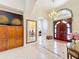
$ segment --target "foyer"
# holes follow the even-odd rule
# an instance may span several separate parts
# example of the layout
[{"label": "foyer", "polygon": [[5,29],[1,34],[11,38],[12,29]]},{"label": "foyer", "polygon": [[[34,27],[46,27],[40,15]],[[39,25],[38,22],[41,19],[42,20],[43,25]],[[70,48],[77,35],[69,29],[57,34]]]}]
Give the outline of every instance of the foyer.
[{"label": "foyer", "polygon": [[[67,44],[70,43],[74,44],[73,47],[75,44],[75,43],[79,44],[79,9],[78,4],[79,6],[79,0],[6,0],[0,0],[0,59],[68,59],[68,53],[70,53],[71,49],[69,52],[67,49]],[[79,57],[79,55],[76,54],[75,56]],[[71,58],[73,54],[74,55],[72,52]],[[76,47],[77,49],[78,47],[78,46]],[[72,59],[74,59],[73,57]],[[78,54],[78,51],[77,52]]]}]

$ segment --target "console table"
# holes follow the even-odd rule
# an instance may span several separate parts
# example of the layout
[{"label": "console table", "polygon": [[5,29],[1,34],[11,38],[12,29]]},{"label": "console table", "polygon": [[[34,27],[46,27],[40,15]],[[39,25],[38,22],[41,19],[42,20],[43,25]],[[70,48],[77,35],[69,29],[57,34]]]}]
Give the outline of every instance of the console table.
[{"label": "console table", "polygon": [[46,36],[46,39],[50,40],[53,39],[53,36],[49,35],[50,36]]},{"label": "console table", "polygon": [[79,43],[74,44],[72,43],[68,43],[67,46],[67,59],[72,59],[73,56],[75,59],[79,59]]}]

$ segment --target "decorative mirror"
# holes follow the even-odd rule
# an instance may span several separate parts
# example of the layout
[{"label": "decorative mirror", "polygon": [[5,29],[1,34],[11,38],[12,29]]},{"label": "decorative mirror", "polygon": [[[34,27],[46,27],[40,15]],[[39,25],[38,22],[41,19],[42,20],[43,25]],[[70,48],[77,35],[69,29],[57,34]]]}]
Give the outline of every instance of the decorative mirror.
[{"label": "decorative mirror", "polygon": [[26,43],[31,43],[37,41],[37,21],[33,20],[27,20],[26,23],[27,27],[25,28],[27,29],[26,34]]}]

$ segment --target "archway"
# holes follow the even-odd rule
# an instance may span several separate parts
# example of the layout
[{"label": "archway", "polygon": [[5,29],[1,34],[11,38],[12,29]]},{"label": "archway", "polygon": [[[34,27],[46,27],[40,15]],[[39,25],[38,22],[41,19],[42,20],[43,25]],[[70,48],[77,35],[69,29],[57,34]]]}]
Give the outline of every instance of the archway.
[{"label": "archway", "polygon": [[71,10],[67,9],[61,9],[61,11],[60,9],[58,13],[60,13],[58,15],[53,22],[53,28],[54,38],[60,40],[71,41],[68,36],[68,33],[69,35],[72,31],[72,15],[73,17]]},{"label": "archway", "polygon": [[71,30],[70,31],[71,27],[69,26],[71,26],[68,22],[63,20],[60,20],[56,22],[55,27],[55,32],[54,36],[55,34],[54,38],[59,40],[70,41],[69,37],[68,39],[68,34],[70,34]]}]

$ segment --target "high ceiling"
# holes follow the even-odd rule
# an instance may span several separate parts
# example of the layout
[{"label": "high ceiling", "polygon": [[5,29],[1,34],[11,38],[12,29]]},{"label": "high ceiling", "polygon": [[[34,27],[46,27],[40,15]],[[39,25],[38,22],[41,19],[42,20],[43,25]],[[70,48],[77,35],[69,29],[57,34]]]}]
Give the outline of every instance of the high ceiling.
[{"label": "high ceiling", "polygon": [[6,0],[8,1],[4,0],[0,0],[0,7],[2,5],[7,6],[14,9],[19,9],[17,10],[23,11],[24,9],[24,5],[25,1],[24,3],[25,0]]},{"label": "high ceiling", "polygon": [[36,1],[36,5],[40,5],[42,7],[50,9],[53,8],[53,6],[53,4],[55,8],[56,7],[58,7],[66,3],[68,0],[54,0],[54,3],[53,0],[36,0],[35,3]]},{"label": "high ceiling", "polygon": [[[54,0],[54,3],[53,0],[25,0],[26,3],[25,4],[26,8],[25,6],[26,10],[26,13],[30,16],[39,15],[39,16],[42,15],[46,15],[46,12],[50,12],[48,11],[53,10],[53,4],[55,8],[60,6],[68,2],[70,0]],[[29,15],[29,14],[30,14],[31,15]]]}]

